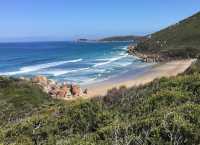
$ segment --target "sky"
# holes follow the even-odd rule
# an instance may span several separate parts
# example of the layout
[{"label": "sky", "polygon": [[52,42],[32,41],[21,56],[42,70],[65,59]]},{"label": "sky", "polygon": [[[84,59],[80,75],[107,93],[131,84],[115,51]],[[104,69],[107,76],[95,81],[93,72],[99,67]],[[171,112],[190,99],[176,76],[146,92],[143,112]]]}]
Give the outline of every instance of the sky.
[{"label": "sky", "polygon": [[108,36],[117,35],[145,35],[159,30],[177,22],[199,11],[200,11],[200,0],[0,0],[0,41],[26,41],[64,40],[70,40],[80,38],[84,38],[95,39]]}]

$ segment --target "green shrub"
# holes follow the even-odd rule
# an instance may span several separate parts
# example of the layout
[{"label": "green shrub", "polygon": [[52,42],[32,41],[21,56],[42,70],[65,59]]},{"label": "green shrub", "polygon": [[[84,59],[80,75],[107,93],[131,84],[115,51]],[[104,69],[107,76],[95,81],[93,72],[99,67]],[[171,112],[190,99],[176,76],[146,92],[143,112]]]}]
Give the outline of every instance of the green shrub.
[{"label": "green shrub", "polygon": [[176,144],[181,144],[185,145],[192,144],[200,144],[200,97],[200,74],[197,70],[199,64],[197,61],[186,73],[170,78],[161,78],[143,86],[135,87],[128,89],[124,87],[117,89],[110,90],[107,96],[103,98],[97,98],[89,100],[80,100],[68,102],[52,100],[37,87],[27,82],[20,81],[16,79],[0,78],[0,108],[1,112],[0,119],[0,144],[44,144],[53,145],[57,144],[76,145],[88,145],[133,144],[158,145],[163,144],[167,145]]}]

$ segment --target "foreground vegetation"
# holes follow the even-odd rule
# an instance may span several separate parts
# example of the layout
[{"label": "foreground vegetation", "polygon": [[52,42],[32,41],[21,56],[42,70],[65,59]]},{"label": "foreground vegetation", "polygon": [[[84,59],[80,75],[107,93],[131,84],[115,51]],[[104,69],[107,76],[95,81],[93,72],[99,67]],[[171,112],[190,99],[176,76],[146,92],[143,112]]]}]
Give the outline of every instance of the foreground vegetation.
[{"label": "foreground vegetation", "polygon": [[39,88],[27,82],[21,81],[17,79],[5,78],[0,78],[0,108],[1,112],[0,119],[0,144],[15,144],[33,145],[44,144],[53,145],[57,144],[64,145],[132,145],[150,144],[155,145],[176,145],[180,144],[191,145],[196,145],[200,143],[200,68],[200,63],[198,62],[183,74],[169,79],[163,78],[141,87],[127,89],[123,87],[120,90],[112,89],[105,98],[96,98],[92,100],[80,100],[72,102],[63,102],[50,99],[46,94],[42,93]]},{"label": "foreground vegetation", "polygon": [[138,44],[136,50],[139,52],[146,54],[151,54],[153,53],[161,56],[162,57],[169,57],[170,59],[175,58],[195,58],[200,56],[200,12],[174,25],[155,33],[149,36],[149,39],[143,41]]}]

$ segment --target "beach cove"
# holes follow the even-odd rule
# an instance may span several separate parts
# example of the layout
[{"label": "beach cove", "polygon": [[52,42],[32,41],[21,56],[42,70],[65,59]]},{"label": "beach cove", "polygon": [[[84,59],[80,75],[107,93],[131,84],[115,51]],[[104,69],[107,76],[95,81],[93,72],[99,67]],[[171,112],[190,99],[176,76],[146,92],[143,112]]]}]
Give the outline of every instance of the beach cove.
[{"label": "beach cove", "polygon": [[[50,94],[53,98],[65,100],[73,100],[79,98],[83,98],[85,99],[100,96],[105,96],[110,89],[115,88],[119,88],[123,86],[127,88],[143,85],[161,77],[168,77],[175,76],[185,71],[192,63],[195,59],[190,59],[159,62],[145,62],[139,57],[133,54],[127,52],[129,43],[119,42],[100,43],[100,42],[91,43],[83,42],[52,42],[48,43],[31,43],[9,44],[1,44],[0,47],[5,49],[4,55],[1,59],[2,65],[0,75],[6,76],[10,76],[18,78],[29,78],[32,82],[40,85],[46,93]],[[19,55],[16,51],[15,55],[10,55],[5,48],[9,48],[15,51],[21,48],[25,56]],[[33,48],[39,51],[30,54]],[[71,58],[67,52],[69,52],[75,55]],[[85,51],[88,50],[91,55],[88,55]],[[49,56],[41,55],[47,52]],[[55,55],[54,51],[58,51]],[[83,53],[76,53],[79,51]],[[37,76],[44,76],[38,78]],[[34,57],[36,55],[39,57]]]},{"label": "beach cove", "polygon": [[[118,88],[118,89],[123,86],[128,88],[136,86],[144,85],[151,82],[156,79],[158,79],[164,77],[170,77],[175,76],[182,73],[188,69],[195,60],[196,59],[190,59],[186,60],[178,60],[167,62],[160,63],[150,66],[151,67],[137,76],[134,76],[134,74],[131,75],[129,71],[129,76],[118,76],[114,79],[109,80],[99,83],[94,84],[87,86],[83,86],[83,88],[88,88],[89,92],[88,95],[89,99],[91,97],[98,96],[102,96],[106,95],[107,91],[112,89],[113,88]],[[132,75],[132,79],[131,77]]]}]

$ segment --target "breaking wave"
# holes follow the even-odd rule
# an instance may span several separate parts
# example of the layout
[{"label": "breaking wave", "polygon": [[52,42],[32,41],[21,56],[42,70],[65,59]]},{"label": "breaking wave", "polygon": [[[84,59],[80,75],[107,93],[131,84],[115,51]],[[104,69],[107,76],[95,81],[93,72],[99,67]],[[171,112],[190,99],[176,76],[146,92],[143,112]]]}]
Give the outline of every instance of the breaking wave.
[{"label": "breaking wave", "polygon": [[116,57],[108,59],[97,59],[97,61],[104,61],[106,62],[101,62],[94,65],[93,67],[98,67],[104,65],[106,65],[119,60],[124,58],[128,56],[128,54],[126,54]]},{"label": "breaking wave", "polygon": [[28,66],[20,68],[20,69],[19,71],[15,71],[11,72],[0,73],[0,75],[14,75],[26,73],[37,71],[41,70],[42,69],[46,69],[48,68],[57,66],[69,63],[73,63],[82,61],[82,59],[77,59],[73,60],[65,61],[60,61],[48,63],[41,64],[30,66]]}]

